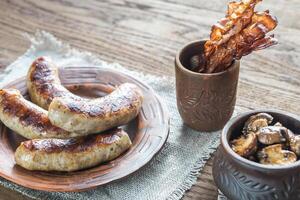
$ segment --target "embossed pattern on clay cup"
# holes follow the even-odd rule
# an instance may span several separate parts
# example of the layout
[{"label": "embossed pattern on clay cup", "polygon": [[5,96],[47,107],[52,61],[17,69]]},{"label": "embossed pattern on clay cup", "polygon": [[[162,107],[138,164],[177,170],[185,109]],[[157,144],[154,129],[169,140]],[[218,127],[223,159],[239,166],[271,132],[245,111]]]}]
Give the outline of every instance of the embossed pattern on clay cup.
[{"label": "embossed pattern on clay cup", "polygon": [[182,50],[177,53],[175,60],[176,88],[177,106],[182,119],[186,125],[196,130],[203,131],[215,131],[221,129],[230,118],[234,110],[236,100],[236,96],[240,65],[238,61],[234,61],[232,65],[227,70],[222,72],[209,74],[210,73],[197,73],[190,70],[197,62],[203,51],[203,46],[206,41],[194,41],[185,46]]},{"label": "embossed pattern on clay cup", "polygon": [[241,134],[245,121],[251,116],[262,112],[270,114],[274,117],[274,122],[279,122],[292,131],[299,134],[300,126],[300,118],[297,116],[283,111],[273,110],[257,110],[244,113],[230,120],[225,126],[222,132],[221,140],[221,144],[215,155],[213,165],[213,174],[214,180],[219,189],[231,200],[251,199],[270,200],[293,200],[300,199],[300,162],[299,160],[291,164],[285,165],[265,165],[255,162],[249,160],[240,156],[233,151],[230,146],[229,141]]}]

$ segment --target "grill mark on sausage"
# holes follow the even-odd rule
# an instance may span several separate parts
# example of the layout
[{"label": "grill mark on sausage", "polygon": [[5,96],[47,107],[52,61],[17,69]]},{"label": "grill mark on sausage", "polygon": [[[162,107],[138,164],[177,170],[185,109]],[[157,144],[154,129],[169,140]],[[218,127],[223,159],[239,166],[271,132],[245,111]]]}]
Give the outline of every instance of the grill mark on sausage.
[{"label": "grill mark on sausage", "polygon": [[3,108],[3,112],[8,115],[15,117],[17,117],[22,125],[27,126],[32,126],[34,127],[41,132],[53,131],[58,133],[65,132],[64,130],[58,127],[52,125],[46,113],[42,113],[38,111],[33,107],[29,105],[27,101],[23,97],[20,93],[13,89],[9,90],[0,90],[1,101],[0,102]]},{"label": "grill mark on sausage", "polygon": [[86,103],[87,100],[77,96],[73,94],[61,85],[60,81],[56,73],[56,67],[48,58],[44,57],[38,57],[32,64],[31,68],[30,79],[39,94],[43,96],[43,98],[47,100],[48,106],[56,96],[64,99],[62,104],[60,101],[62,106],[74,113],[81,113],[91,117],[102,117],[108,113],[112,114],[116,113],[122,109],[131,109],[136,106],[136,104],[139,100],[137,97],[140,95],[136,93],[133,88],[127,85],[124,87],[123,85],[116,89],[113,93],[119,93],[113,96],[104,96],[101,103],[95,105],[91,100],[90,103]]},{"label": "grill mark on sausage", "polygon": [[68,100],[67,98],[62,101],[60,101],[61,105],[62,106],[63,106],[69,110],[74,113],[83,113],[91,117],[99,117],[103,116],[108,113],[109,113],[113,114],[118,112],[122,109],[129,110],[136,106],[137,103],[138,105],[139,100],[138,98],[139,94],[137,94],[131,86],[125,85],[123,84],[114,91],[111,94],[111,95],[106,96],[102,97],[101,101],[97,104],[94,103],[92,99],[89,103],[82,101],[82,99],[78,100]]},{"label": "grill mark on sausage", "polygon": [[30,68],[30,72],[29,77],[30,81],[32,82],[35,89],[39,94],[43,96],[43,98],[47,100],[47,104],[49,105],[53,99],[53,98],[58,97],[66,97],[75,99],[79,99],[74,95],[61,85],[60,81],[56,75],[57,71],[57,67],[45,57],[38,57],[32,64]]},{"label": "grill mark on sausage", "polygon": [[119,128],[115,128],[117,129],[110,130],[100,134],[91,135],[83,137],[67,139],[39,139],[29,140],[22,143],[23,146],[30,151],[43,151],[49,153],[58,153],[63,151],[68,152],[74,153],[79,152],[86,151],[91,148],[95,146],[108,145],[113,143],[118,140],[125,134],[127,134],[126,132]]}]

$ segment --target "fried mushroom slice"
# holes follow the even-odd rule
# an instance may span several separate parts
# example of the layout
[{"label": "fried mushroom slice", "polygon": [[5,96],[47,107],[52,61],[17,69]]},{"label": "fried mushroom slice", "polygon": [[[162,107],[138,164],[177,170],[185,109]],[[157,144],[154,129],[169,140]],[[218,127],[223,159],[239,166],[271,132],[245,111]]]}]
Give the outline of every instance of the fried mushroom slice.
[{"label": "fried mushroom slice", "polygon": [[295,134],[289,129],[288,128],[286,132],[282,132],[284,137],[285,137],[288,144],[289,145],[295,136]]},{"label": "fried mushroom slice", "polygon": [[280,122],[276,122],[274,125],[274,126],[283,127],[283,126]]},{"label": "fried mushroom slice", "polygon": [[243,157],[247,157],[255,153],[257,149],[257,137],[255,133],[252,132],[246,135],[242,135],[238,138],[231,141],[231,147],[233,150],[235,152],[241,156]]},{"label": "fried mushroom slice", "polygon": [[273,119],[274,118],[270,115],[266,113],[259,113],[257,114],[252,116],[246,121],[242,132],[244,133],[242,134],[248,134],[250,132],[257,132],[260,128],[265,127],[272,123]]},{"label": "fried mushroom slice", "polygon": [[258,141],[263,144],[268,145],[279,143],[282,143],[286,141],[286,137],[285,139],[284,135],[287,135],[287,128],[278,126],[266,126],[268,127],[263,127],[259,129],[257,133],[256,133],[258,137]]},{"label": "fried mushroom slice", "polygon": [[290,164],[296,161],[297,159],[297,157],[295,153],[294,152],[282,149],[282,145],[280,144],[274,144],[276,145],[271,145],[264,148],[256,154],[261,164],[272,165],[283,165]]},{"label": "fried mushroom slice", "polygon": [[289,143],[290,145],[290,149],[299,156],[300,156],[300,135],[295,135],[297,136],[293,135],[295,136],[290,137]]}]

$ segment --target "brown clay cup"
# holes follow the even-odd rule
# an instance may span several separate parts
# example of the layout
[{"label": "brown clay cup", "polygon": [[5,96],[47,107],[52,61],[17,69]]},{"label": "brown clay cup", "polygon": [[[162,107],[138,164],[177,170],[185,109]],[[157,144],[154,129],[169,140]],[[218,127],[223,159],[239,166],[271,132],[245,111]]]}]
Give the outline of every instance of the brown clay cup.
[{"label": "brown clay cup", "polygon": [[181,50],[177,54],[175,60],[176,86],[177,106],[180,114],[185,124],[194,129],[200,131],[214,131],[222,129],[233,113],[236,100],[236,96],[239,73],[239,68],[240,66],[239,61],[234,61],[232,65],[227,70],[217,73],[199,73],[191,71],[199,62],[199,57],[203,52],[205,40],[201,41],[195,41],[188,44]]}]

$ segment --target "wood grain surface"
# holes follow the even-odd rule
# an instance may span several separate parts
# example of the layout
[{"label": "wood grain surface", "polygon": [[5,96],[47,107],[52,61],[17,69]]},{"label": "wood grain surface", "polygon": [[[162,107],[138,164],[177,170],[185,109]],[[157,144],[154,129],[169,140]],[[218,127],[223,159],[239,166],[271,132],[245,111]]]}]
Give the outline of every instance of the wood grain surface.
[{"label": "wood grain surface", "polygon": [[[174,76],[174,57],[177,51],[185,44],[193,40],[207,38],[209,34],[211,25],[224,16],[227,0],[182,0],[89,0],[85,1],[59,0],[52,1],[48,0],[0,0],[0,65],[1,69],[13,61],[28,48],[29,41],[22,36],[23,33],[33,34],[38,29],[48,31],[79,49],[90,51],[96,54],[101,58],[109,62],[118,62],[128,68],[158,75]],[[279,25],[275,32],[279,42],[277,46],[269,49],[254,53],[242,59],[241,64],[240,80],[238,88],[237,105],[245,110],[261,108],[275,108],[289,111],[296,114],[300,114],[300,37],[300,5],[299,0],[265,0],[258,8],[271,10],[272,14],[276,15],[279,21]],[[184,199],[201,199],[205,200],[216,199],[216,192],[211,175],[211,161],[209,161],[199,178],[197,184],[185,195]],[[0,189],[0,198],[6,198],[8,191],[2,192]],[[17,195],[15,199],[20,199]]]}]

